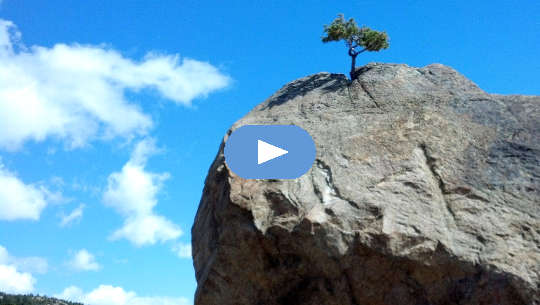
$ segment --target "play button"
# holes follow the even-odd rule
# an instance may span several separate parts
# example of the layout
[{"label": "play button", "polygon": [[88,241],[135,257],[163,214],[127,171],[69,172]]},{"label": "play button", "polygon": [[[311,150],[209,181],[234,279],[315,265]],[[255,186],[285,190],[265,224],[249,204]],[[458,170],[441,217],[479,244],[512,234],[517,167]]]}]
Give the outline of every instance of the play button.
[{"label": "play button", "polygon": [[309,134],[303,129],[294,125],[245,125],[232,132],[226,140],[224,151],[226,165],[237,175],[246,179],[295,179],[307,172],[312,166],[316,155],[315,144]]},{"label": "play button", "polygon": [[282,149],[278,147],[265,142],[261,140],[258,140],[258,164],[262,164],[263,163],[281,156],[286,154],[289,152],[286,150]]}]

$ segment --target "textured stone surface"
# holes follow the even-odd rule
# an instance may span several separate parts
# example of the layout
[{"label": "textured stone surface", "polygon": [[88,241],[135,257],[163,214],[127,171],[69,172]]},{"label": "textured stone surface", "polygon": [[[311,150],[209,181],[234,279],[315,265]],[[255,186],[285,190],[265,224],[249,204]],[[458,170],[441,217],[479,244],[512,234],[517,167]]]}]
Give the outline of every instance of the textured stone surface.
[{"label": "textured stone surface", "polygon": [[420,68],[390,64],[370,64],[358,70],[359,78],[351,83],[341,74],[318,73],[289,83],[235,124],[231,130],[245,124],[295,124],[307,130],[313,137],[317,146],[317,158],[310,171],[297,180],[244,180],[230,171],[223,161],[223,143],[209,172],[192,233],[194,262],[198,284],[195,305],[251,304],[256,305],[291,304],[303,305],[452,304],[539,304],[540,236],[540,97],[489,95],[452,68],[436,64]]}]

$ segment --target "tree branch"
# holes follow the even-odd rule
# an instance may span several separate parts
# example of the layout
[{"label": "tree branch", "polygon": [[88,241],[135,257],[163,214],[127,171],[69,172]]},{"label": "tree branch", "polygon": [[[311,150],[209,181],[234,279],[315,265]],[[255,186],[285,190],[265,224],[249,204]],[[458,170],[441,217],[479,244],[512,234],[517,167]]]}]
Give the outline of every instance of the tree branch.
[{"label": "tree branch", "polygon": [[359,51],[356,51],[356,55],[357,55],[363,52],[368,50],[367,47]]}]

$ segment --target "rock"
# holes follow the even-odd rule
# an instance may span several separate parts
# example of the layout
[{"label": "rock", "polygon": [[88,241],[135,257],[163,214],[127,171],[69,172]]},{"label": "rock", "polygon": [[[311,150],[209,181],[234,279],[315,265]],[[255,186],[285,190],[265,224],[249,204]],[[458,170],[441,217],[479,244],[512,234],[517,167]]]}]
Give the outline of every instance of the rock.
[{"label": "rock", "polygon": [[357,70],[358,79],[350,83],[343,74],[318,73],[289,83],[232,126],[228,133],[244,124],[295,124],[307,130],[313,137],[317,146],[317,158],[310,171],[297,180],[245,180],[232,173],[224,162],[222,144],[208,174],[192,232],[194,264],[198,283],[195,305],[263,305],[286,304],[304,305],[453,304],[540,304],[540,97],[491,95],[451,68],[438,64],[417,68],[395,64],[369,64]]}]

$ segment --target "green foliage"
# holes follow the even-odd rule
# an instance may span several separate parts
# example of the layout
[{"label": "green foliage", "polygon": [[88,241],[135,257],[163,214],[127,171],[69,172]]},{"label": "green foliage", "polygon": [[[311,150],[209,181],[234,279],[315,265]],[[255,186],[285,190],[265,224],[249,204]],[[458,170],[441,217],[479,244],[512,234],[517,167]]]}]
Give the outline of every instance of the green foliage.
[{"label": "green foliage", "polygon": [[388,35],[384,32],[373,30],[365,26],[359,27],[353,18],[346,20],[343,14],[339,14],[337,18],[329,25],[324,25],[324,30],[325,36],[322,37],[322,42],[325,43],[344,40],[348,49],[348,53],[352,60],[350,75],[352,80],[356,77],[355,70],[355,63],[357,55],[366,51],[380,51],[380,50],[389,48],[389,40]]},{"label": "green foliage", "polygon": [[382,49],[387,49],[389,46],[388,37],[386,32],[381,32],[369,29],[370,28],[363,28],[360,46],[364,46],[368,51],[378,51]]},{"label": "green foliage", "polygon": [[345,40],[348,44],[352,44],[354,40],[358,38],[360,33],[360,29],[353,18],[346,21],[343,14],[339,14],[337,18],[329,25],[324,25],[324,31],[327,35],[322,38],[322,42],[325,43],[334,41]]},{"label": "green foliage", "polygon": [[29,295],[17,295],[5,294],[0,292],[0,305],[81,305],[83,304],[65,301],[53,298],[49,298],[41,296]]},{"label": "green foliage", "polygon": [[[365,26],[359,27],[353,18],[346,21],[343,14],[339,14],[337,18],[329,25],[324,25],[324,33],[327,35],[322,37],[322,42],[324,43],[343,40],[349,49],[349,53],[352,57],[354,53],[358,54],[364,51],[379,51],[382,49],[387,49],[389,46],[389,40],[388,35],[384,32],[373,30]],[[357,50],[361,47],[364,49]]]}]

